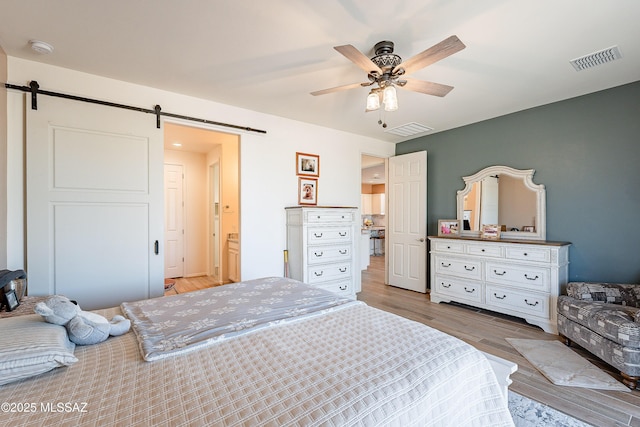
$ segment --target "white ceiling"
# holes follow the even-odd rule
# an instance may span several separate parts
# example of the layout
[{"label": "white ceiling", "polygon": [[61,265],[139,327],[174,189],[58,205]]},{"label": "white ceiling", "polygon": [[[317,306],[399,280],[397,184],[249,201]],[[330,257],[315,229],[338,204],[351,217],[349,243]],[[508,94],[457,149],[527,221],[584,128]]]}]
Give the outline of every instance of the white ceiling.
[{"label": "white ceiling", "polygon": [[[410,76],[456,87],[444,99],[399,89],[399,110],[385,115],[389,128],[414,122],[442,131],[509,113],[640,80],[640,0],[544,0],[528,1],[490,0],[400,0],[394,1],[364,0],[234,0],[120,0],[98,1],[76,0],[3,0],[0,15],[0,45],[8,55],[181,93],[393,142],[408,139],[385,133],[378,123],[378,113],[364,113],[367,87],[314,97],[309,92],[341,85],[366,81],[365,73],[332,48],[338,45],[351,44],[370,57],[374,43],[385,39],[395,42],[395,53],[407,59],[455,33],[467,48]],[[623,59],[577,73],[568,60],[616,45],[620,48]],[[54,45],[54,53],[44,56],[30,50],[28,42],[34,38]],[[41,89],[57,90],[40,81]]]}]

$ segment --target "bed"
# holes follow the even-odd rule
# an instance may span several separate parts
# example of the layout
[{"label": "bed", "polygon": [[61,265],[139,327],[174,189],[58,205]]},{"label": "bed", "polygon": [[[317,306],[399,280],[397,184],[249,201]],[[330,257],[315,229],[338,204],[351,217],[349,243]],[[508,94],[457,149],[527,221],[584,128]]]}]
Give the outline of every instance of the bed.
[{"label": "bed", "polygon": [[[132,320],[132,331],[92,346],[76,346],[68,365],[0,386],[1,417],[6,425],[64,425],[245,426],[309,426],[392,425],[513,426],[503,393],[488,359],[472,346],[430,327],[286,278],[265,278],[178,295],[124,304],[120,307],[96,311],[108,317],[123,313]],[[43,322],[35,315],[20,316],[21,322],[41,326]],[[11,319],[1,319],[5,331]]]}]

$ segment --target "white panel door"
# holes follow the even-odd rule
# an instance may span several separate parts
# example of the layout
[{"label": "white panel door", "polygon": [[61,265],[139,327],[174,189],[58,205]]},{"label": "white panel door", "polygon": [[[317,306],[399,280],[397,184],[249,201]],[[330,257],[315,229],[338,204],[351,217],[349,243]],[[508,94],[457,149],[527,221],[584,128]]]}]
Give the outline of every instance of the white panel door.
[{"label": "white panel door", "polygon": [[137,112],[44,96],[39,96],[37,110],[27,109],[26,175],[27,183],[27,269],[30,295],[62,294],[77,301],[83,309],[94,309],[118,305],[122,302],[161,296],[164,292],[162,244],[163,240],[163,132],[155,127],[155,117]]},{"label": "white panel door", "polygon": [[427,261],[427,155],[426,151],[422,151],[389,158],[388,194],[389,198],[387,232],[386,230],[388,266],[388,280],[390,285],[419,292],[426,293]]},{"label": "white panel door", "polygon": [[175,278],[184,276],[184,201],[183,197],[184,191],[184,174],[182,165],[168,164],[164,164],[164,173],[165,217],[165,278]]},{"label": "white panel door", "polygon": [[498,176],[491,176],[481,180],[481,198],[480,227],[484,224],[499,224],[498,214],[499,212],[499,191]]}]

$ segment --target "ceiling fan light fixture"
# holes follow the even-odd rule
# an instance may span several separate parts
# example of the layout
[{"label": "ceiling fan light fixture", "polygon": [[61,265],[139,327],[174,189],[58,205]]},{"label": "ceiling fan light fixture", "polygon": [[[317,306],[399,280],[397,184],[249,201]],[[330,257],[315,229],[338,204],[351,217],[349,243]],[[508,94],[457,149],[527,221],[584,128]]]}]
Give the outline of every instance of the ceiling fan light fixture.
[{"label": "ceiling fan light fixture", "polygon": [[376,110],[380,108],[380,99],[378,93],[372,90],[367,97],[366,104],[366,111],[372,111]]},{"label": "ceiling fan light fixture", "polygon": [[383,91],[383,99],[384,107],[385,111],[396,111],[398,108],[398,101],[395,87],[392,85],[387,85]]}]

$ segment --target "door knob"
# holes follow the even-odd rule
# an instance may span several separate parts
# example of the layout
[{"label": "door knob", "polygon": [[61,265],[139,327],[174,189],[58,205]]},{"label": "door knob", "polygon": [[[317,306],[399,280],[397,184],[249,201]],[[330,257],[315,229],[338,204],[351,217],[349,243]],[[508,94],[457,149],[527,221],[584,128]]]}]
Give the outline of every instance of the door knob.
[{"label": "door knob", "polygon": [[420,238],[418,239],[417,240],[417,241],[422,242],[426,241],[425,240],[424,238]]}]

